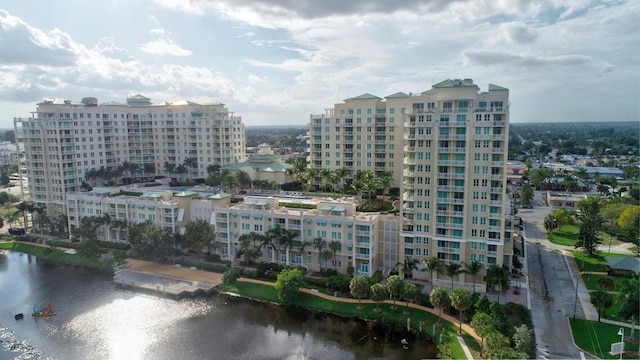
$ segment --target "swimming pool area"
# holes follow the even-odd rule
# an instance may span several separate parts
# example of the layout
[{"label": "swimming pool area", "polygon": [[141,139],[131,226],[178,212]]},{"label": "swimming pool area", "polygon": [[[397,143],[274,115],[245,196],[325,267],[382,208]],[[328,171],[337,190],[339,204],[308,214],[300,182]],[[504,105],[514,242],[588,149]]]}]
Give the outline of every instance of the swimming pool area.
[{"label": "swimming pool area", "polygon": [[246,195],[261,197],[271,197],[283,200],[305,201],[306,201],[314,199],[311,197],[294,196],[280,195],[259,194],[248,194]]},{"label": "swimming pool area", "polygon": [[[306,196],[286,195],[267,194],[261,193],[247,193],[240,196],[265,197],[270,197],[279,199],[285,201],[306,201],[313,200],[313,197]],[[200,189],[196,187],[182,186],[184,187],[172,187],[166,188],[175,193],[179,192],[190,191],[196,192],[203,195],[207,196],[216,194],[215,191]]]}]

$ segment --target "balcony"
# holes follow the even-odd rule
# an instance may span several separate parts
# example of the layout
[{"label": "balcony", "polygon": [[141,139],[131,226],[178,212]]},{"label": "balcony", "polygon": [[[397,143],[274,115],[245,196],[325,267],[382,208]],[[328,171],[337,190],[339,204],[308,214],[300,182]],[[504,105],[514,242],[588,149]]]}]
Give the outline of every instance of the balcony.
[{"label": "balcony", "polygon": [[356,253],[355,256],[356,259],[362,259],[369,260],[370,258],[370,254],[366,254]]},{"label": "balcony", "polygon": [[404,127],[407,128],[415,127],[416,126],[416,122],[414,121],[405,121],[404,123]]},{"label": "balcony", "polygon": [[403,185],[405,189],[413,189],[414,187],[414,183],[404,182]]},{"label": "balcony", "polygon": [[504,153],[505,151],[505,149],[503,148],[492,148],[492,153]]},{"label": "balcony", "polygon": [[411,133],[409,134],[405,134],[404,137],[405,140],[415,140],[416,138],[415,133]]},{"label": "balcony", "polygon": [[403,172],[403,176],[412,178],[412,177],[416,176],[414,174],[414,172],[408,170],[404,170]]},{"label": "balcony", "polygon": [[497,180],[499,181],[503,180],[503,175],[501,174],[492,174],[491,176],[491,180]]},{"label": "balcony", "polygon": [[416,162],[415,158],[405,157],[404,160],[404,164],[411,165],[415,165],[416,163]]},{"label": "balcony", "polygon": [[445,247],[437,247],[437,251],[439,252],[448,253],[459,254],[460,250],[459,248]]},{"label": "balcony", "polygon": [[404,146],[404,151],[407,152],[415,152],[415,147],[411,146]]}]

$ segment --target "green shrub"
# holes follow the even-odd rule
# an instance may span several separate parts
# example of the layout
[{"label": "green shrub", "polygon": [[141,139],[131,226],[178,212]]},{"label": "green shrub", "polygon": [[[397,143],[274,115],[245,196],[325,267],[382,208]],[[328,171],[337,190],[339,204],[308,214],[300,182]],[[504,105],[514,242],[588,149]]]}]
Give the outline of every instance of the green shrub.
[{"label": "green shrub", "polygon": [[370,279],[370,281],[372,285],[378,283],[382,280],[382,272],[378,270],[379,271],[376,271]]}]

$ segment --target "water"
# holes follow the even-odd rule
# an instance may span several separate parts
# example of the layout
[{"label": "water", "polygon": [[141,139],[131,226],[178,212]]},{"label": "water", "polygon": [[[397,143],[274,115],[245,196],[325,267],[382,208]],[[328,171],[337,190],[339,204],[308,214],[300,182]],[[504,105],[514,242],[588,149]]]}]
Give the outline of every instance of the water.
[{"label": "water", "polygon": [[[88,270],[70,267],[60,267],[39,263],[36,258],[17,253],[6,252],[6,257],[0,259],[0,339],[3,343],[0,349],[0,359],[180,359],[415,359],[436,357],[434,345],[424,340],[417,340],[401,330],[397,332],[387,326],[351,320],[266,304],[220,295],[178,301],[119,289],[114,286],[110,277]],[[57,317],[35,319],[30,316],[33,303],[48,302],[59,312]],[[410,341],[410,349],[404,350],[399,342],[403,337]],[[14,314],[23,312],[26,316],[23,320],[14,320]]]}]

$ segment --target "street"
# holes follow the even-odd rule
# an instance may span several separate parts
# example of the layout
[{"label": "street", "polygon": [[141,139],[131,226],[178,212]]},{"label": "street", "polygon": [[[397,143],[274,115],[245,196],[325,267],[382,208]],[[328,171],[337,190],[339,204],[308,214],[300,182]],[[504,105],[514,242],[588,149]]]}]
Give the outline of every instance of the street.
[{"label": "street", "polygon": [[581,358],[581,352],[571,340],[571,333],[569,328],[568,317],[573,317],[584,318],[584,312],[580,301],[576,297],[576,286],[567,265],[567,261],[574,262],[573,258],[565,259],[564,255],[552,244],[547,240],[546,233],[543,228],[543,220],[551,210],[541,201],[540,192],[536,192],[536,197],[534,201],[534,209],[526,210],[522,209],[518,212],[524,223],[524,229],[523,234],[526,240],[526,251],[529,280],[531,312],[536,338],[536,357],[544,359],[574,359]]}]

